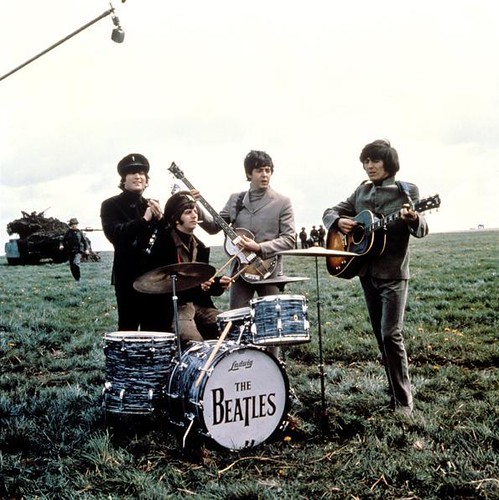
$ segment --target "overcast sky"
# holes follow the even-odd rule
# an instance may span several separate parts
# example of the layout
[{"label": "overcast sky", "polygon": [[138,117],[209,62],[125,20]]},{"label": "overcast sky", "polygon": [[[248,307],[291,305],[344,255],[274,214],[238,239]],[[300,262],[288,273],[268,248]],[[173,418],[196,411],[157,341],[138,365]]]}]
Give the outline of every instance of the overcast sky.
[{"label": "overcast sky", "polygon": [[[100,227],[99,206],[105,198],[119,193],[116,163],[131,151],[144,154],[151,162],[151,183],[145,195],[165,202],[175,181],[166,170],[174,160],[215,209],[220,210],[231,192],[246,189],[242,160],[250,149],[266,150],[274,160],[273,188],[291,197],[298,229],[320,224],[324,209],[346,198],[365,177],[358,156],[365,143],[387,137],[398,151],[402,166],[398,178],[418,184],[422,197],[440,193],[443,206],[427,218],[433,232],[499,227],[496,197],[499,157],[499,62],[498,0],[363,0],[343,2],[332,0],[181,0],[127,0],[113,3],[126,35],[123,44],[111,42],[112,20],[110,15],[0,82],[0,232],[1,254],[8,239],[6,224],[26,212],[47,210],[46,215],[66,221],[77,216],[81,226]],[[110,9],[105,0],[3,0],[0,19],[0,77]],[[91,233],[94,251],[112,249],[101,233]],[[209,244],[220,244],[223,236],[209,237],[201,230],[199,236]]]}]

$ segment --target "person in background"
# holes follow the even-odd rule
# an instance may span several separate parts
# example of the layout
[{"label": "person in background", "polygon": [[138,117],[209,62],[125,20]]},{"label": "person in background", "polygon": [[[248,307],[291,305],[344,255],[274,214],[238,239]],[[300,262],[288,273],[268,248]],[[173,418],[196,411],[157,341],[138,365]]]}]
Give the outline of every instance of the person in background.
[{"label": "person in background", "polygon": [[73,277],[78,284],[80,283],[81,275],[81,271],[80,266],[82,254],[89,255],[89,249],[88,242],[82,231],[78,229],[79,221],[75,218],[71,218],[68,223],[69,224],[69,228],[64,235],[62,242],[59,249],[68,253],[70,270]]},{"label": "person in background", "polygon": [[311,242],[310,246],[317,246],[319,243],[319,232],[316,227],[314,224],[310,232],[310,242]]},{"label": "person in background", "polygon": [[[253,237],[243,233],[238,244],[240,248],[249,253],[253,252],[258,258],[268,262],[272,261],[276,263],[275,268],[269,278],[283,274],[283,268],[281,256],[276,255],[279,251],[290,250],[295,247],[296,234],[293,209],[289,198],[273,190],[270,183],[274,170],[274,165],[271,157],[266,152],[251,150],[244,159],[244,169],[247,181],[250,183],[249,190],[231,194],[225,206],[220,213],[221,217],[234,228],[243,228],[252,233]],[[230,309],[249,307],[250,300],[256,295],[260,296],[275,295],[279,293],[279,288],[273,284],[258,284],[247,279],[242,274],[230,285]],[[199,225],[210,234],[216,234],[222,229],[211,216],[203,211],[202,216],[203,222]],[[239,270],[236,260],[230,276],[234,276]],[[199,194],[193,191],[195,197]]]},{"label": "person in background", "polygon": [[101,205],[101,218],[103,230],[107,238],[114,245],[114,256],[111,281],[114,286],[117,304],[119,331],[168,331],[167,319],[164,313],[165,295],[144,294],[137,292],[133,287],[134,281],[142,274],[152,269],[152,261],[148,255],[148,248],[163,223],[163,214],[158,201],[144,198],[143,194],[148,185],[150,165],[146,157],[139,153],[129,154],[119,161],[117,168],[120,179],[119,189],[123,190],[120,194],[107,199]]},{"label": "person in background", "polygon": [[410,235],[420,238],[427,235],[428,229],[425,218],[420,214],[411,210],[411,202],[419,199],[419,191],[416,185],[397,181],[395,177],[400,168],[398,154],[387,140],[377,140],[366,145],[361,151],[360,160],[369,180],[362,183],[345,201],[325,210],[323,217],[324,226],[328,229],[334,228],[347,236],[358,224],[354,217],[366,209],[375,214],[389,214],[400,210],[400,218],[386,227],[386,246],[382,255],[371,257],[359,272],[360,281],[364,294],[371,323],[378,345],[387,376],[391,397],[390,406],[395,412],[409,416],[413,410],[413,399],[409,374],[408,361],[403,336],[404,315],[408,293],[410,273],[408,244]]},{"label": "person in background", "polygon": [[[204,245],[202,241],[193,234],[198,224],[198,212],[195,200],[189,191],[181,191],[174,194],[167,200],[164,210],[164,217],[167,224],[159,233],[152,252],[151,256],[156,267],[185,263],[209,263],[210,249]],[[229,278],[212,278],[192,288],[177,293],[177,304],[180,340],[184,343],[191,341],[199,341],[216,339],[219,335],[217,316],[220,312],[215,306],[211,297],[221,295],[230,282]],[[173,307],[168,310],[169,323],[173,321]]]},{"label": "person in background", "polygon": [[318,242],[319,246],[324,247],[325,247],[325,243],[326,231],[322,224],[321,226],[320,224],[318,231]]},{"label": "person in background", "polygon": [[304,249],[308,248],[308,244],[307,242],[308,236],[305,227],[302,227],[300,233],[299,232],[299,236],[301,243],[301,248]]}]

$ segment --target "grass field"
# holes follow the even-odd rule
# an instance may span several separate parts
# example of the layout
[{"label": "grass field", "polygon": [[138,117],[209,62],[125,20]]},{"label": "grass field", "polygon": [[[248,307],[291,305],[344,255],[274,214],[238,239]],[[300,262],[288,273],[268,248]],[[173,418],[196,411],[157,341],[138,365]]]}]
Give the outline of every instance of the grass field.
[{"label": "grass field", "polygon": [[[284,348],[285,367],[293,392],[290,425],[266,444],[234,453],[193,439],[185,449],[164,414],[136,417],[109,416],[101,404],[106,362],[103,335],[116,329],[115,299],[109,282],[112,253],[102,253],[102,262],[82,264],[83,285],[74,284],[67,265],[10,266],[0,257],[0,497],[15,499],[120,499],[124,498],[275,499],[366,499],[499,498],[499,365],[497,272],[499,231],[477,231],[435,235],[411,242],[412,278],[405,332],[415,399],[415,414],[411,419],[394,415],[385,408],[388,402],[384,369],[377,361],[377,348],[370,330],[359,282],[329,277],[323,261],[319,260],[319,285],[324,367],[320,368],[315,259],[286,255],[286,274],[311,278],[288,286],[284,292],[307,297],[312,342]],[[214,248],[211,263],[218,267],[226,260],[220,248]],[[221,312],[227,310],[226,295],[216,299]]]}]

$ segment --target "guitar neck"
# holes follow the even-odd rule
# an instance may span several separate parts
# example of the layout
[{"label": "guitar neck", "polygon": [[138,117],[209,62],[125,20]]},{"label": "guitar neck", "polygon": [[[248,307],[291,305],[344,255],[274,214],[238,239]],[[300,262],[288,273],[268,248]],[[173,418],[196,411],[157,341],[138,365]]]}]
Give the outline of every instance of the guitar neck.
[{"label": "guitar neck", "polygon": [[[211,215],[216,222],[222,229],[227,236],[232,240],[238,237],[237,233],[233,229],[206,200],[201,194],[198,200],[203,206]],[[183,176],[181,180],[182,180],[187,187],[192,190],[196,188]]]},{"label": "guitar neck", "polygon": [[[365,227],[365,234],[368,234],[381,228],[401,218],[400,210],[385,217],[375,220],[370,224]],[[430,209],[434,208],[438,208],[440,205],[440,199],[438,195],[421,200],[415,203],[413,210],[417,212],[423,212]]]},{"label": "guitar neck", "polygon": [[377,230],[397,220],[401,217],[399,211],[391,214],[385,217],[383,217],[374,221],[370,224],[365,227],[365,233],[368,234]]}]

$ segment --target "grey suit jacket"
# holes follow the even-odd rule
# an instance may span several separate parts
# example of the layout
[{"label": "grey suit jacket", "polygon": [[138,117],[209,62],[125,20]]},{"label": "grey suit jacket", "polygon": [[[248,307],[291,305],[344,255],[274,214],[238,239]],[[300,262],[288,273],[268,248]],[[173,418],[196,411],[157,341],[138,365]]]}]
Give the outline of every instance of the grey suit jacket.
[{"label": "grey suit jacket", "polygon": [[[426,236],[429,231],[424,215],[418,214],[418,218],[413,222],[408,223],[400,219],[387,226],[387,243],[384,253],[380,256],[371,258],[361,270],[359,276],[370,275],[376,278],[387,279],[406,279],[410,278],[409,265],[409,251],[408,247],[410,235],[420,238]],[[404,203],[408,202],[406,194],[400,191],[393,176],[384,180],[381,185],[377,186],[370,182],[362,184],[344,201],[333,207],[326,210],[323,215],[324,226],[328,229],[333,227],[337,230],[337,222],[340,217],[352,217],[364,210],[369,210],[378,216],[386,216],[398,211]],[[412,201],[417,201],[419,197],[419,191],[416,185],[407,183]]]},{"label": "grey suit jacket", "polygon": [[[229,198],[225,206],[220,212],[220,216],[227,222],[232,224],[234,228],[243,228],[253,233],[255,241],[259,243],[261,248],[261,259],[267,259],[274,256],[277,252],[294,248],[296,235],[293,210],[290,199],[269,187],[265,191],[263,197],[252,204],[249,198],[249,192],[245,192],[239,212],[237,207],[239,198],[242,193],[233,193]],[[220,226],[201,208],[203,222],[199,225],[210,234],[216,234],[221,230]]]}]

